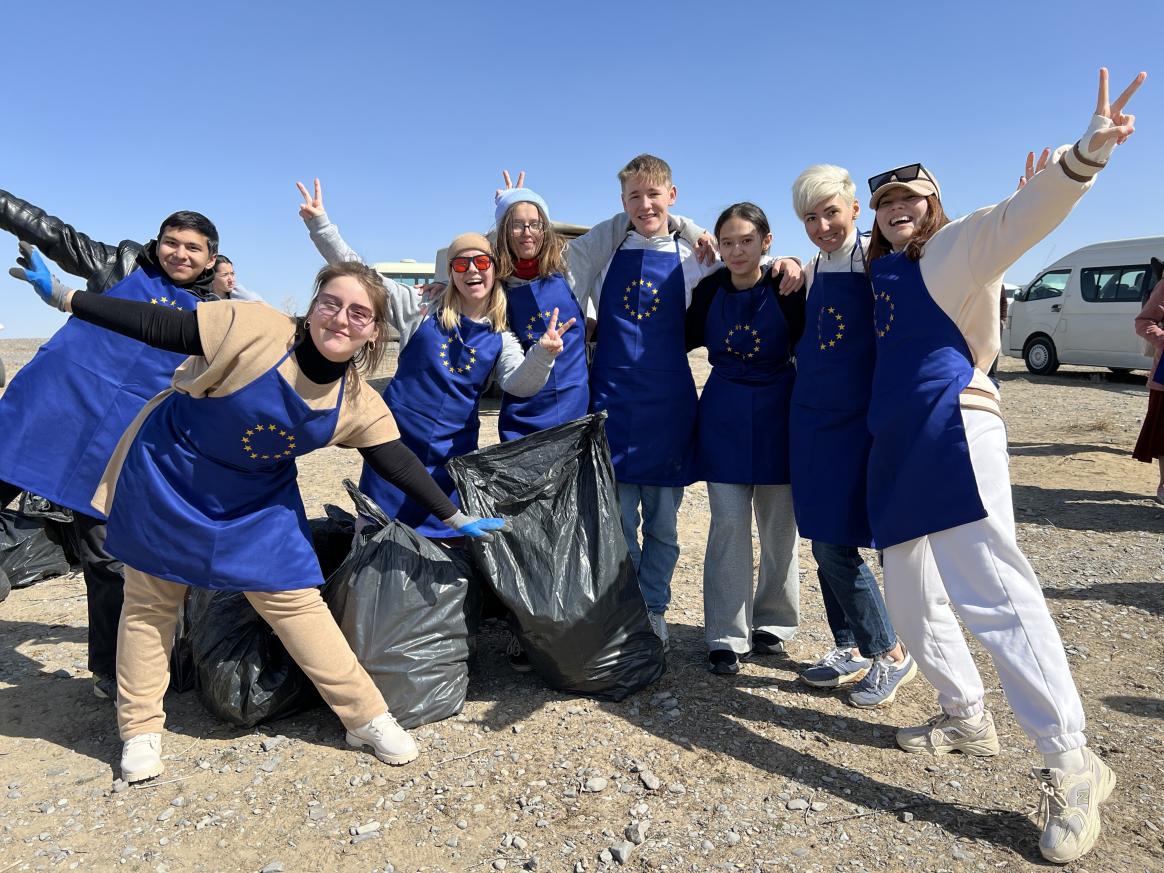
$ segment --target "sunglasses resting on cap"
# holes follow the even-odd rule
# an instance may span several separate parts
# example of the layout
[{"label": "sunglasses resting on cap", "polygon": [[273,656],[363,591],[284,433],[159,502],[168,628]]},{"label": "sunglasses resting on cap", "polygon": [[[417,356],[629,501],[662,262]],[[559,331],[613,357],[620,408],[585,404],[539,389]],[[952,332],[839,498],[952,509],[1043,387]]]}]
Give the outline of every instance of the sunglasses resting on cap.
[{"label": "sunglasses resting on cap", "polygon": [[868,182],[872,197],[869,207],[875,209],[880,199],[879,195],[893,187],[903,187],[921,196],[937,195],[940,199],[940,187],[931,173],[921,163],[912,163],[869,177]]}]

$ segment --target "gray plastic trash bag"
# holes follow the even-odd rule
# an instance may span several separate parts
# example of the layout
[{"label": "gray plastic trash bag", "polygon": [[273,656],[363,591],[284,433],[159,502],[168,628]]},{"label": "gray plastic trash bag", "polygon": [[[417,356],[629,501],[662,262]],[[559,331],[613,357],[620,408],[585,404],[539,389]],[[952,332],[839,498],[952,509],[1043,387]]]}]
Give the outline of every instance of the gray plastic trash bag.
[{"label": "gray plastic trash bag", "polygon": [[475,601],[471,593],[474,571],[468,557],[458,550],[441,547],[401,523],[389,519],[351,481],[344,481],[360,514],[374,522],[359,533],[349,555],[324,588],[324,597],[361,665],[365,668],[384,696],[391,713],[402,726],[409,729],[458,714],[464,706],[468,684],[469,634],[468,614]]},{"label": "gray plastic trash bag", "polygon": [[506,607],[513,613],[514,628],[535,670],[555,689],[617,701],[658,679],[666,669],[662,645],[649,626],[646,610],[622,531],[619,506],[604,428],[605,413],[598,413],[519,439],[452,459],[447,466],[467,511],[480,516],[503,516],[509,521],[509,530],[495,535],[492,542],[470,541],[470,549],[479,568]]}]

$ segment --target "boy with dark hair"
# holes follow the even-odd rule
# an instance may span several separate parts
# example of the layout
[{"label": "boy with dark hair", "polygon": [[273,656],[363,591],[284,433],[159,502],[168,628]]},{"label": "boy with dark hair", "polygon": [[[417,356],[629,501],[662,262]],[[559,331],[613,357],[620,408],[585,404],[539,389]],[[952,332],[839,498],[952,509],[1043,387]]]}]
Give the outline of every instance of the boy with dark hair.
[{"label": "boy with dark hair", "polygon": [[[122,565],[105,551],[105,523],[90,502],[119,438],[146,402],[166,388],[184,355],[163,351],[71,318],[15,376],[0,402],[0,499],[5,505],[24,489],[73,510],[79,540],[89,612],[89,661],[96,697],[111,698],[114,692],[116,633],[122,606]],[[162,221],[156,240],[143,245],[126,239],[115,246],[95,241],[61,220],[6,192],[0,190],[0,229],[11,232],[23,243],[34,245],[65,272],[87,279],[86,290],[188,311],[204,300],[216,299],[211,290],[218,237],[216,228],[205,216],[193,211],[177,211]]]}]

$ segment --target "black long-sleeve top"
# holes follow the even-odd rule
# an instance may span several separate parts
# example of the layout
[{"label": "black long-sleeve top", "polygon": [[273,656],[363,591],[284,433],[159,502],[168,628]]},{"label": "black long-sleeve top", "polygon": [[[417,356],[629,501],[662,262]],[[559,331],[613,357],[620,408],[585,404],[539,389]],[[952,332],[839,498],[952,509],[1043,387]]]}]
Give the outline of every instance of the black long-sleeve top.
[{"label": "black long-sleeve top", "polygon": [[[78,292],[73,294],[71,304],[73,314],[83,320],[164,350],[187,355],[203,355],[203,351],[196,312],[169,308],[97,294]],[[436,517],[443,520],[451,519],[458,511],[413,452],[399,439],[358,450],[375,472],[426,508]],[[331,362],[319,352],[308,332],[293,353],[303,375],[315,384],[328,384],[344,377],[350,362]]]},{"label": "black long-sleeve top", "polygon": [[[701,280],[693,290],[691,303],[686,312],[685,325],[685,345],[687,351],[704,346],[706,323],[710,308],[717,292],[721,289],[728,293],[741,293],[752,289],[736,289],[732,283],[730,272],[726,266]],[[789,333],[789,352],[790,358],[805,328],[806,291],[804,287],[788,295],[780,295],[778,288],[782,274],[772,275],[770,266],[765,266],[756,287],[768,287],[775,298],[788,325]]]}]

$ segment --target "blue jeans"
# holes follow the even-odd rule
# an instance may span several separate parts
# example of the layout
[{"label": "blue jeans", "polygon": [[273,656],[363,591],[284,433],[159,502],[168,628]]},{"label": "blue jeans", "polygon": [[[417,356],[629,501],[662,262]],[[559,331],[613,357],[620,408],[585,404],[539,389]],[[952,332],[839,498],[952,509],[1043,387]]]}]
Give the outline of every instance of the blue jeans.
[{"label": "blue jeans", "polygon": [[[640,589],[649,612],[661,614],[667,609],[671,598],[670,582],[680,553],[677,534],[677,516],[684,488],[617,483],[623,532],[631,559],[636,570]],[[642,509],[642,546],[638,540],[640,518],[640,504]]]},{"label": "blue jeans", "polygon": [[813,540],[812,553],[818,565],[818,575],[828,623],[833,632],[836,648],[857,648],[864,657],[871,658],[887,653],[897,644],[897,636],[892,626],[876,578],[865,564],[856,547],[834,545]]}]

